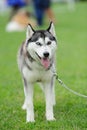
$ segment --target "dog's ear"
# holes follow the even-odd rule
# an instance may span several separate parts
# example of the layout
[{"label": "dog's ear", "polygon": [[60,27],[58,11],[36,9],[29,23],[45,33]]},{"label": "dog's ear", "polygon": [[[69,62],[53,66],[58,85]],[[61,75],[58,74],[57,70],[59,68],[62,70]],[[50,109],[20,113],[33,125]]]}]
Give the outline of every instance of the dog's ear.
[{"label": "dog's ear", "polygon": [[55,37],[56,37],[55,29],[54,26],[53,22],[50,22],[50,24],[47,30],[48,31]]},{"label": "dog's ear", "polygon": [[26,39],[27,39],[31,38],[34,32],[35,32],[31,25],[29,24],[28,23],[26,35]]}]

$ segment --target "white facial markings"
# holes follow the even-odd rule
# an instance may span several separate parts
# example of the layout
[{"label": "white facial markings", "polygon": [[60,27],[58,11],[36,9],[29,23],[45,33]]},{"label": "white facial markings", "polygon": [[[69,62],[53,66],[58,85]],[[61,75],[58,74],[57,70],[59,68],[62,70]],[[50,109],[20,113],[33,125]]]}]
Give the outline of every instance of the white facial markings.
[{"label": "white facial markings", "polygon": [[[55,52],[56,48],[56,42],[49,39],[49,37],[45,37],[45,39],[43,38],[39,38],[37,41],[29,43],[28,46],[28,50],[31,56],[35,59],[39,58],[36,56],[38,55],[40,58],[44,58],[44,53],[47,52],[49,53],[49,58],[50,60],[53,56]],[[37,55],[35,54],[37,53]]]},{"label": "white facial markings", "polygon": [[[48,42],[52,42],[47,36],[45,39],[45,44],[47,45]],[[51,44],[50,43],[50,45],[51,45]]]},{"label": "white facial markings", "polygon": [[[54,55],[56,48],[56,42],[51,40],[47,37],[45,38],[45,42],[47,46],[50,50],[52,55]],[[50,44],[47,42],[52,42]]]},{"label": "white facial markings", "polygon": [[42,45],[44,45],[44,39],[43,38],[39,38],[36,42],[37,43],[38,42]]}]

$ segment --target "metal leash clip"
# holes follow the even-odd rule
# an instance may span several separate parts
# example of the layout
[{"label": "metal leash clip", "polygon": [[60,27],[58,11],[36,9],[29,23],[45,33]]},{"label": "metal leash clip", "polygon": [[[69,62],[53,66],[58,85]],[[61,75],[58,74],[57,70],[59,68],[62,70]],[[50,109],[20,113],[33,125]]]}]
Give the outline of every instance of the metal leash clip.
[{"label": "metal leash clip", "polygon": [[66,85],[64,84],[62,80],[60,80],[57,73],[53,72],[53,75],[59,83],[60,85],[61,83],[61,86],[65,88],[72,93],[80,97],[87,98],[87,95],[81,94],[71,89]]},{"label": "metal leash clip", "polygon": [[55,73],[54,74],[55,77],[57,81],[58,79],[58,81],[62,86],[63,82],[63,81],[59,79],[58,75],[59,74]]}]

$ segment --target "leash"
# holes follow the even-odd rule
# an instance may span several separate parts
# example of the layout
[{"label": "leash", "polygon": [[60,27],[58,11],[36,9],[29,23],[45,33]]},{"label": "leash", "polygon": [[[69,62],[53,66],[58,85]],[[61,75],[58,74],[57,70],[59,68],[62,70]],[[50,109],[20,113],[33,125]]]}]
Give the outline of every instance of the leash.
[{"label": "leash", "polygon": [[53,75],[59,83],[59,85],[60,83],[62,87],[63,87],[72,93],[80,97],[87,98],[87,95],[82,94],[75,91],[71,89],[66,85],[64,83],[60,78],[59,80],[58,74],[54,72],[52,73],[55,75]]}]

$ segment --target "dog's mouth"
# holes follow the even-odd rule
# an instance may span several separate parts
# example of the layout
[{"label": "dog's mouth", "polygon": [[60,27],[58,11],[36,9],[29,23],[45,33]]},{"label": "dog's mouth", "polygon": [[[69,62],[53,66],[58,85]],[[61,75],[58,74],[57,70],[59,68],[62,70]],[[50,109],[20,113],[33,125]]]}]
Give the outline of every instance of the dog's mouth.
[{"label": "dog's mouth", "polygon": [[49,68],[51,64],[51,60],[48,58],[42,57],[44,58],[40,57],[36,52],[36,54],[40,60],[41,65],[46,69],[48,69]]},{"label": "dog's mouth", "polygon": [[48,69],[50,67],[50,63],[51,64],[49,59],[47,58],[41,58],[41,63],[44,67],[44,68]]}]

